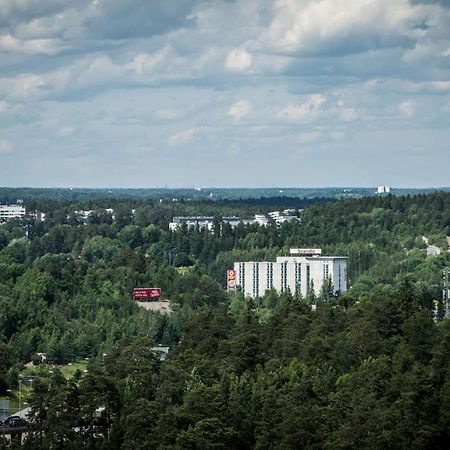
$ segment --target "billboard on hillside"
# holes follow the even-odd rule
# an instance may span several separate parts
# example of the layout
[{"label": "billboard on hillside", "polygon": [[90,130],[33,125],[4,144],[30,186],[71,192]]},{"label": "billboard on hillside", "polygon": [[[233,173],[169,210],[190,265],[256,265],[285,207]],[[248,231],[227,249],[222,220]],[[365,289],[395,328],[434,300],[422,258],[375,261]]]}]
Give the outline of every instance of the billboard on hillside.
[{"label": "billboard on hillside", "polygon": [[133,289],[133,299],[136,300],[144,300],[142,301],[151,300],[160,300],[161,296],[161,288],[137,288]]}]

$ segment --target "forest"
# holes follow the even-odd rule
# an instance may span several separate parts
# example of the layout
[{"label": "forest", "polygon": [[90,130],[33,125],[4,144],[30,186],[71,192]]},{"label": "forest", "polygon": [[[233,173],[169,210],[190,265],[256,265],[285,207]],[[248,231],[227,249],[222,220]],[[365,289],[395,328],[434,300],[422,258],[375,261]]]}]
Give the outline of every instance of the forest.
[{"label": "forest", "polygon": [[[321,197],[298,199],[208,200],[167,202],[133,197],[47,198],[41,191],[25,200],[26,209],[46,212],[45,222],[30,218],[3,223],[0,227],[0,396],[15,396],[25,376],[33,380],[25,398],[31,410],[29,430],[22,443],[0,437],[0,448],[59,449],[380,449],[448,449],[450,442],[450,322],[444,315],[442,300],[443,270],[450,266],[450,192],[398,196],[390,195],[338,200]],[[348,256],[349,291],[342,295],[322,291],[308,297],[270,291],[255,301],[225,290],[226,271],[236,261],[264,261],[289,252],[289,247],[319,247],[325,254]],[[233,229],[219,220],[224,216],[235,215],[243,217],[292,206],[303,209],[300,222],[240,225]],[[130,299],[133,287],[158,286],[171,303],[173,314],[163,315],[141,309]],[[213,231],[183,228],[169,232],[168,224],[175,215],[211,215],[216,217]],[[86,368],[67,376],[64,367],[86,360]],[[159,345],[171,348],[164,362],[152,348]],[[427,256],[425,241],[441,250],[439,255]],[[93,210],[86,224],[75,211]],[[39,354],[46,354],[47,364],[42,364]]]}]

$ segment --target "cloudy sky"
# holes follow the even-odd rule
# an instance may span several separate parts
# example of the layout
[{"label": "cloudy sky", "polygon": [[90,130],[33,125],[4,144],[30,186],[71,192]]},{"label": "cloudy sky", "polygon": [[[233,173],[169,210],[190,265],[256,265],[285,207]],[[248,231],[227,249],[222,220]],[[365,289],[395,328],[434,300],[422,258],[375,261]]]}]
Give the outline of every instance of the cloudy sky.
[{"label": "cloudy sky", "polygon": [[450,186],[450,0],[408,0],[0,0],[0,186],[87,186],[91,187],[224,186],[373,186],[379,184],[422,187]]}]

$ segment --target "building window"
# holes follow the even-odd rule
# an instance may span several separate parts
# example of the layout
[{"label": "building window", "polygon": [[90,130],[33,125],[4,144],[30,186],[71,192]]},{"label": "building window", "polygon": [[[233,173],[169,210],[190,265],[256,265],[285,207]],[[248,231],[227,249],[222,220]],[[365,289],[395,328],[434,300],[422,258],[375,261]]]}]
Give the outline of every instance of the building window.
[{"label": "building window", "polygon": [[243,291],[245,292],[245,265],[244,263],[240,263],[239,277],[240,279],[240,286],[241,286]]},{"label": "building window", "polygon": [[295,265],[295,280],[296,292],[297,294],[301,292],[301,264],[296,262]]},{"label": "building window", "polygon": [[282,263],[281,264],[281,290],[284,291],[287,289],[287,261]]},{"label": "building window", "polygon": [[267,268],[267,287],[268,289],[272,289],[273,287],[273,263],[268,263]]},{"label": "building window", "polygon": [[329,275],[329,267],[328,263],[324,263],[323,266],[323,278],[324,280],[328,279]]},{"label": "building window", "polygon": [[338,267],[338,291],[342,290],[341,289],[341,265],[339,262]]},{"label": "building window", "polygon": [[253,291],[253,297],[258,297],[259,295],[259,263],[253,263],[253,288],[252,293]]}]

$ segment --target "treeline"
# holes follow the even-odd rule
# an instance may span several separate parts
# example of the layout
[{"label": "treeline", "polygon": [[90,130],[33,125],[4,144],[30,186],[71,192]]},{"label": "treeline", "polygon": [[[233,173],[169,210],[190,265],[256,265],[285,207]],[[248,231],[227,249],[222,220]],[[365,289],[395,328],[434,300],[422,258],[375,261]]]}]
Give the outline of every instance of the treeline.
[{"label": "treeline", "polygon": [[405,281],[393,295],[380,295],[370,301],[358,302],[347,297],[312,310],[302,301],[284,294],[273,306],[273,316],[261,324],[254,303],[242,301],[241,308],[230,308],[224,303],[198,311],[187,323],[180,343],[173,347],[168,360],[162,364],[150,349],[152,343],[146,339],[134,341],[117,348],[102,360],[90,364],[89,373],[80,379],[65,380],[57,373],[36,383],[31,403],[32,423],[24,448],[194,449],[198,450],[227,449],[446,449],[450,440],[450,322],[446,320],[435,324],[429,311],[421,307],[410,284]]}]

